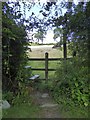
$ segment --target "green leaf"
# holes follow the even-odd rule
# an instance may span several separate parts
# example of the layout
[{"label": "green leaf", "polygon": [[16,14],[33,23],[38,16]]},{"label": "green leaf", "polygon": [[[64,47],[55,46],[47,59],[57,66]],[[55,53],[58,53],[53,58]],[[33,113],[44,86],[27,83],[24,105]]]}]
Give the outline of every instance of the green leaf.
[{"label": "green leaf", "polygon": [[88,105],[89,104],[85,102],[84,104],[87,108]]},{"label": "green leaf", "polygon": [[78,83],[76,81],[75,86],[78,87]]}]

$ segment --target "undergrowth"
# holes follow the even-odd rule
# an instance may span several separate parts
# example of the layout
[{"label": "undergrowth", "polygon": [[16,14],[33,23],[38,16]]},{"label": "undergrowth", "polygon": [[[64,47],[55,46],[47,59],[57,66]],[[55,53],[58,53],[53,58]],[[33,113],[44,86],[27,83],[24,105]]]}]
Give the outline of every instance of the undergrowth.
[{"label": "undergrowth", "polygon": [[87,65],[85,60],[77,57],[76,57],[69,60],[62,61],[56,66],[58,66],[56,72],[54,76],[54,80],[53,78],[47,81],[42,81],[38,86],[40,90],[45,91],[45,89],[50,92],[50,93],[55,100],[60,106],[60,113],[64,114],[65,116],[69,118],[74,117],[88,117],[89,97],[89,89],[90,91],[88,77],[89,76],[88,69],[88,65]]},{"label": "undergrowth", "polygon": [[[65,106],[70,107],[71,110],[71,107],[73,111],[73,107],[75,110],[75,107],[80,107],[79,112],[81,116],[83,115],[88,116],[89,97],[90,93],[89,95],[89,89],[90,91],[88,77],[89,76],[88,69],[88,65],[85,63],[88,63],[84,60],[86,59],[81,59],[77,57],[73,58],[71,59],[73,60],[66,60],[59,63],[55,74],[56,76],[56,78],[54,82],[53,90],[53,94],[52,94],[54,98],[59,104],[63,104]],[[78,113],[78,110],[76,110],[76,113]]]}]

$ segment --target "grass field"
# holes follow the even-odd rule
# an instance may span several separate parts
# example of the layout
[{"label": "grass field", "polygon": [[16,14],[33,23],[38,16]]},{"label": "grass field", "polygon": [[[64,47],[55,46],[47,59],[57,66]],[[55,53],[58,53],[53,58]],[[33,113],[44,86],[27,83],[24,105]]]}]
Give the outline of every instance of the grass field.
[{"label": "grass field", "polygon": [[[58,48],[59,49],[53,49],[52,46],[54,45],[45,45],[41,46],[31,46],[31,48],[32,52],[28,52],[28,56],[31,58],[45,58],[45,53],[48,52],[49,58],[63,58],[63,51]],[[29,65],[33,67],[34,68],[45,68],[45,61],[29,61],[28,64]],[[59,62],[60,61],[49,61],[48,66],[50,68],[56,68]],[[45,71],[32,71],[32,74],[39,74],[40,76],[40,78],[45,78]],[[54,76],[55,71],[49,71],[49,74],[48,75],[50,79],[53,78],[54,78],[55,74]]]},{"label": "grass field", "polygon": [[41,109],[37,106],[33,105],[29,105],[28,103],[23,103],[25,104],[16,105],[13,107],[11,107],[11,108],[7,110],[8,109],[4,110],[3,111],[3,118],[33,118],[37,117],[37,115],[40,110]]}]

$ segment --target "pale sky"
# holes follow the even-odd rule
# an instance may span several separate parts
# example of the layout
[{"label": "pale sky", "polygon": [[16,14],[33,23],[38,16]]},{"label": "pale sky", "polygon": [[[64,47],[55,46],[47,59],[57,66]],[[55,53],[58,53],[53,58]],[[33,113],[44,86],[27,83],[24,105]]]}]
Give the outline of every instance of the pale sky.
[{"label": "pale sky", "polygon": [[[43,43],[55,43],[59,41],[60,39],[59,37],[56,42],[55,40],[54,42],[53,35],[54,37],[53,30],[49,30],[47,33],[46,38],[44,38]],[[30,11],[26,10],[26,18],[28,18],[31,13],[34,12],[36,16],[37,15],[40,19],[40,16],[42,19],[43,15],[39,15],[39,12],[41,7],[37,5],[39,4],[36,4],[35,6],[30,9]],[[45,3],[45,0],[40,0],[42,3]],[[67,10],[63,10],[63,15],[66,11]],[[36,38],[33,39],[36,40]],[[42,43],[41,40],[40,43]],[[47,2],[47,1],[46,0],[46,2]],[[37,0],[37,1],[38,1],[38,0]]]},{"label": "pale sky", "polygon": [[[29,17],[32,13],[32,12],[36,13],[34,14],[40,18],[44,17],[42,16],[44,15],[40,14],[39,13],[41,6],[38,5],[38,0],[8,0],[12,2],[13,1],[14,2],[15,1],[19,1],[21,5],[21,10],[23,15],[24,15],[23,10],[23,4],[22,3],[23,1],[27,3],[27,5],[30,1],[33,2],[34,1],[35,2],[35,6],[30,9],[30,10],[29,12],[27,8],[25,11],[25,14],[27,15],[24,16],[27,20]],[[49,30],[47,33],[46,38],[45,37],[43,43],[54,43],[57,42],[53,40],[53,35],[54,37],[53,30]],[[47,2],[50,0],[40,0],[41,5],[42,4]],[[64,15],[65,12],[65,9],[62,10]],[[27,36],[30,36],[29,39],[32,37],[29,35]],[[54,0],[53,0],[51,1],[56,1]],[[53,9],[53,11],[54,11],[54,10]],[[34,37],[34,39],[35,39],[35,38]],[[58,42],[58,39],[57,40]]]},{"label": "pale sky", "polygon": [[[31,15],[32,12],[34,12],[36,16],[37,15],[38,17],[40,18],[40,17],[44,17],[42,15],[38,16],[39,15],[39,11],[40,11],[40,6],[38,6],[38,4],[35,4],[35,6],[31,8],[29,12],[27,8],[25,13],[26,13],[26,16],[25,17],[26,17],[26,19],[29,18],[29,16]],[[46,38],[44,39],[44,43],[53,43],[54,42],[55,43],[56,41],[53,40],[53,36],[55,35],[53,34],[53,30],[52,31],[50,30],[48,31],[48,33],[47,33]],[[21,2],[24,1],[28,3],[29,1],[32,1],[33,2],[34,1],[35,3],[38,2],[38,0],[20,0]],[[49,0],[40,0],[41,3],[45,3],[45,2],[48,2]],[[66,12],[66,9],[62,9],[62,14],[64,14]],[[21,5],[22,7],[21,7],[22,13],[23,13],[23,6]],[[18,1],[18,0],[9,0],[9,1]],[[73,0],[74,2],[77,2],[78,0]],[[57,39],[58,42],[60,40],[60,38]],[[52,0],[52,1],[55,1],[55,0]],[[68,0],[65,0],[65,1],[68,1]],[[61,2],[62,0],[60,0]],[[70,0],[69,0],[70,1]]]},{"label": "pale sky", "polygon": [[[45,39],[43,43],[55,43],[57,42],[53,40],[53,35],[54,37],[53,31],[51,31],[49,30]],[[57,41],[61,40],[59,39],[61,38],[57,39]]]}]

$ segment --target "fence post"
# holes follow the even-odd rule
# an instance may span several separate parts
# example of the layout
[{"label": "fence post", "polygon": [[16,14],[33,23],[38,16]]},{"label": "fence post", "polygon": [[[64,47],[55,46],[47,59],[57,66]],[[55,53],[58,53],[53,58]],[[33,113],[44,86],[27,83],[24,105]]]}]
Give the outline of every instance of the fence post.
[{"label": "fence post", "polygon": [[46,51],[45,56],[45,79],[48,80],[48,53]]}]

